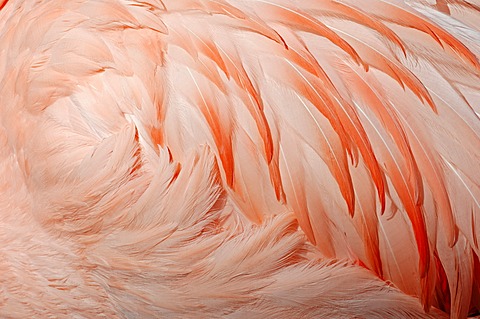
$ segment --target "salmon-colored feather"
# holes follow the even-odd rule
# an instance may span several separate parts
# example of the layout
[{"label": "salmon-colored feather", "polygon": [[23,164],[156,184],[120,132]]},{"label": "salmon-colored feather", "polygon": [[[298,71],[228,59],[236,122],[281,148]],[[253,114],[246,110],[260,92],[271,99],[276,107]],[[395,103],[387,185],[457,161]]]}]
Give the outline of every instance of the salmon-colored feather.
[{"label": "salmon-colored feather", "polygon": [[302,0],[155,0],[69,1],[0,0],[0,267],[0,318],[99,318],[447,318],[462,319],[480,312],[480,34],[480,4],[472,0]]},{"label": "salmon-colored feather", "polygon": [[[480,67],[478,59],[466,46],[450,34],[429,21],[423,18],[422,15],[416,12],[401,0],[394,0],[392,1],[379,1],[369,6],[367,10],[375,15],[398,24],[419,30],[428,34],[441,46],[445,43],[462,56],[477,69]],[[355,2],[355,5],[364,4],[364,5],[369,4],[364,0]]]}]

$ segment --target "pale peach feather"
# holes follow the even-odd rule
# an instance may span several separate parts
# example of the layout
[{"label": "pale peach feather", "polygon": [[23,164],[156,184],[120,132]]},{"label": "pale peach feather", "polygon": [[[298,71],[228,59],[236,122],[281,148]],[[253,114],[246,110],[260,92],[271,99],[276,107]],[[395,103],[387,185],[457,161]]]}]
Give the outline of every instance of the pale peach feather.
[{"label": "pale peach feather", "polygon": [[0,318],[465,318],[480,310],[480,50],[480,1],[474,0],[83,0],[0,0]]}]

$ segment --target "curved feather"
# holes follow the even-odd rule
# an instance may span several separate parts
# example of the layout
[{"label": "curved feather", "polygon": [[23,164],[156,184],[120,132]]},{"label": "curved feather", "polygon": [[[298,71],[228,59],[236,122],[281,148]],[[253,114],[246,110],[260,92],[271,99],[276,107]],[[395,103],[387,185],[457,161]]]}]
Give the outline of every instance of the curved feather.
[{"label": "curved feather", "polygon": [[[439,1],[431,5],[422,1],[379,0],[371,1],[217,0],[65,1],[37,2],[8,0],[0,3],[0,169],[2,173],[0,205],[1,270],[14,274],[3,285],[14,298],[1,296],[0,314],[11,318],[11,309],[19,308],[18,317],[54,315],[60,299],[66,310],[57,317],[76,311],[88,316],[185,316],[282,318],[297,317],[440,317],[464,318],[478,306],[480,183],[479,56],[475,21],[480,15],[478,6],[470,1]],[[48,300],[43,308],[36,300]]]}]

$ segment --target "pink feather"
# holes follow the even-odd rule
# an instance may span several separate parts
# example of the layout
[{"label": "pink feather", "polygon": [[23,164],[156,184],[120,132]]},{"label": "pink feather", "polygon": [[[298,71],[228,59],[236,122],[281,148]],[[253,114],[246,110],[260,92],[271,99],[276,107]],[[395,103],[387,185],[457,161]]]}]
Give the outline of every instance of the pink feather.
[{"label": "pink feather", "polygon": [[77,0],[0,0],[0,274],[0,318],[466,318],[480,312],[480,32],[480,3],[473,0],[304,0]]}]

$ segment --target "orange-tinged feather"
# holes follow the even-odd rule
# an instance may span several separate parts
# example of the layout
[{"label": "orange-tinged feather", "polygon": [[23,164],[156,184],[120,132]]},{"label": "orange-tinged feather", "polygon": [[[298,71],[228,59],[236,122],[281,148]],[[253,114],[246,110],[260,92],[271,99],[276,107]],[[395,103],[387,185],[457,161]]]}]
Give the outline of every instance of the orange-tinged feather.
[{"label": "orange-tinged feather", "polygon": [[387,74],[397,81],[402,87],[405,85],[417,95],[420,99],[424,101],[434,110],[436,110],[435,106],[429,93],[421,82],[407,69],[401,65],[394,59],[388,57],[367,44],[345,34],[345,37],[349,39],[350,42],[361,55],[365,62],[369,65],[378,69]]},{"label": "orange-tinged feather", "polygon": [[0,10],[7,4],[8,0],[2,0],[0,3]]},{"label": "orange-tinged feather", "polygon": [[232,133],[225,130],[224,126],[213,107],[214,104],[208,100],[209,99],[204,96],[196,100],[199,106],[201,111],[209,125],[215,142],[218,149],[219,154],[226,176],[227,185],[233,186],[234,172],[234,159],[232,145],[231,143]]},{"label": "orange-tinged feather", "polygon": [[308,8],[315,12],[318,10],[327,15],[329,13],[337,17],[343,17],[377,31],[378,33],[391,41],[401,48],[402,52],[406,55],[406,50],[404,41],[393,31],[384,24],[383,22],[376,18],[367,14],[361,10],[353,6],[344,3],[333,1],[315,1],[309,0],[304,2]]},{"label": "orange-tinged feather", "polygon": [[256,123],[259,132],[262,138],[264,144],[265,154],[267,162],[272,161],[273,151],[273,143],[270,128],[264,115],[262,101],[257,89],[253,85],[252,81],[241,64],[239,65],[235,64],[232,58],[232,53],[221,52],[224,57],[225,65],[229,76],[231,76],[238,86],[240,90],[246,90],[240,93],[241,94],[245,104]]},{"label": "orange-tinged feather", "polygon": [[257,10],[262,10],[262,16],[268,19],[295,27],[300,30],[314,33],[327,38],[342,49],[352,57],[355,62],[362,64],[362,60],[356,51],[342,38],[324,24],[307,13],[297,9],[293,9],[274,3],[263,1],[259,1],[256,7]]},{"label": "orange-tinged feather", "polygon": [[373,2],[373,3],[363,0],[355,1],[355,6],[361,5],[369,9],[369,13],[373,11],[374,15],[404,26],[410,27],[429,34],[442,47],[444,42],[478,70],[480,69],[480,63],[478,59],[463,43],[441,28],[430,22],[419,14],[408,7],[405,3],[398,1],[394,1],[391,3],[383,0]]},{"label": "orange-tinged feather", "polygon": [[0,294],[0,317],[136,317],[329,318],[465,318],[480,308],[479,232],[480,228],[480,122],[478,113],[480,82],[478,21],[480,10],[477,1],[367,0],[185,0],[71,1],[0,0],[0,242],[0,272],[7,273]]}]

